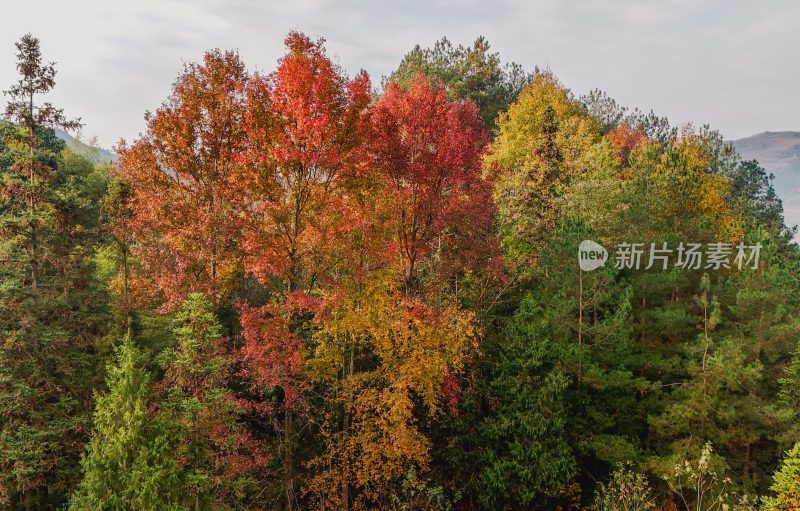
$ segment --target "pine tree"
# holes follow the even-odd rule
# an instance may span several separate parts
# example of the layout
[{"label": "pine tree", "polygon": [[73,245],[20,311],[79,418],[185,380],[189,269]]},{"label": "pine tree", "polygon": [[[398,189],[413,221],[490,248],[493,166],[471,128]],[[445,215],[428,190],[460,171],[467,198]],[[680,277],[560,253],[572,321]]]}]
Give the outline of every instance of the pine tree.
[{"label": "pine tree", "polygon": [[490,411],[479,426],[484,445],[481,462],[480,499],[488,509],[513,509],[528,508],[545,494],[554,494],[570,479],[575,469],[574,453],[567,441],[568,416],[565,398],[570,379],[555,354],[560,349],[554,345],[553,333],[535,301],[529,296],[521,302],[506,331],[504,339],[497,344],[487,376],[486,398]]},{"label": "pine tree", "polygon": [[418,45],[404,56],[399,66],[388,79],[387,83],[393,82],[404,87],[408,86],[422,73],[431,83],[443,85],[452,99],[471,100],[479,107],[481,117],[486,128],[491,129],[495,128],[499,114],[507,109],[517,97],[524,86],[532,77],[519,64],[513,63],[502,64],[498,53],[491,53],[488,40],[482,36],[477,38],[471,46],[455,46],[446,38],[437,41],[432,48],[422,48]]}]

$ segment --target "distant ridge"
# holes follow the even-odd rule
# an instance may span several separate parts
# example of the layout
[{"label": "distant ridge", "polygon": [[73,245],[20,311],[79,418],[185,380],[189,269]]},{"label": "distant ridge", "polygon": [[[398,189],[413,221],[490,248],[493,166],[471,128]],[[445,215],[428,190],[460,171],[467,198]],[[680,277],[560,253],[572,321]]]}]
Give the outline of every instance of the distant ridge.
[{"label": "distant ridge", "polygon": [[784,208],[786,224],[790,226],[800,225],[800,132],[794,131],[773,132],[767,131],[731,142],[744,160],[757,160],[762,167],[775,176],[774,186],[778,195],[782,200]]},{"label": "distant ridge", "polygon": [[58,137],[65,142],[67,146],[76,153],[86,157],[98,163],[116,163],[118,159],[118,155],[108,150],[91,146],[81,141],[77,138],[60,129],[56,129],[55,132]]}]

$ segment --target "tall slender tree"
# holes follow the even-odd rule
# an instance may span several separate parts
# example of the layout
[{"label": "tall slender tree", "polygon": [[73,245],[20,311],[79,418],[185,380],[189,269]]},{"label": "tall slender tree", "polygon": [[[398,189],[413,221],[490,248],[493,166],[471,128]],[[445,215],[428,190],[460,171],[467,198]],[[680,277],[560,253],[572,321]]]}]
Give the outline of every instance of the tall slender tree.
[{"label": "tall slender tree", "polygon": [[[327,56],[322,40],[315,41],[295,31],[285,39],[286,51],[274,73],[253,79],[248,106],[250,111],[245,127],[248,137],[248,149],[243,156],[249,172],[242,177],[240,198],[246,201],[242,208],[244,264],[246,272],[265,288],[267,299],[242,305],[244,344],[242,352],[245,371],[253,389],[261,394],[262,408],[269,411],[277,441],[286,510],[297,510],[299,495],[298,482],[304,469],[297,452],[301,447],[298,432],[310,426],[308,408],[311,371],[304,370],[306,355],[313,346],[311,317],[319,308],[319,289],[327,285],[337,263],[337,243],[352,230],[350,204],[353,182],[362,171],[364,126],[370,98],[370,81],[364,72],[351,79]],[[265,399],[263,388],[275,399]]]},{"label": "tall slender tree", "polygon": [[10,123],[4,125],[0,174],[0,306],[0,413],[0,482],[8,498],[18,509],[53,509],[60,505],[76,481],[78,459],[89,428],[93,386],[97,383],[97,365],[93,356],[95,341],[102,334],[106,295],[94,278],[93,254],[97,245],[99,205],[105,182],[90,162],[64,149],[64,144],[55,135],[52,127],[75,128],[79,123],[67,120],[61,110],[46,102],[40,103],[38,97],[54,88],[54,64],[43,64],[38,39],[26,34],[17,45],[20,80],[5,93],[11,98],[5,112]]},{"label": "tall slender tree", "polygon": [[20,75],[20,80],[3,93],[10,98],[5,110],[5,117],[23,128],[17,140],[27,149],[27,156],[17,161],[17,165],[27,167],[29,177],[27,194],[29,235],[28,243],[30,274],[30,286],[35,296],[39,285],[39,240],[37,234],[38,220],[36,210],[40,198],[37,195],[40,180],[39,173],[47,172],[47,168],[35,159],[37,149],[41,144],[40,132],[44,129],[61,128],[70,130],[80,128],[80,120],[68,120],[61,109],[55,107],[49,102],[37,104],[37,97],[51,91],[55,85],[55,63],[43,63],[39,40],[30,34],[25,34],[16,45],[17,51],[17,69]]}]

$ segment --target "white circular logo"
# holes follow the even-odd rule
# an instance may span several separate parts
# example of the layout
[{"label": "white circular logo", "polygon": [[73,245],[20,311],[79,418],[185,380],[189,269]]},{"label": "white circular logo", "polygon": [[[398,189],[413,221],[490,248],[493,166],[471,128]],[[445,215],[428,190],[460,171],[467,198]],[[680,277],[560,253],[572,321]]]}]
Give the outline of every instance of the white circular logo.
[{"label": "white circular logo", "polygon": [[596,269],[604,265],[608,258],[608,252],[603,246],[591,240],[584,240],[579,244],[578,251],[578,259],[581,270],[588,272]]}]

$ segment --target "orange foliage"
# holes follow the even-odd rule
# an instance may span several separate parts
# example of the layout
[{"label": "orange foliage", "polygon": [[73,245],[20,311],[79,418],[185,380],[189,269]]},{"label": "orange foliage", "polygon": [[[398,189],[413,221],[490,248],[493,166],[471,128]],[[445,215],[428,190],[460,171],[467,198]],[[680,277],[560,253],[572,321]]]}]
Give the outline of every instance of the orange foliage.
[{"label": "orange foliage", "polygon": [[647,137],[638,129],[626,123],[623,123],[607,134],[609,140],[616,151],[617,162],[620,167],[627,167],[629,163],[629,159],[631,152],[647,142]]}]

